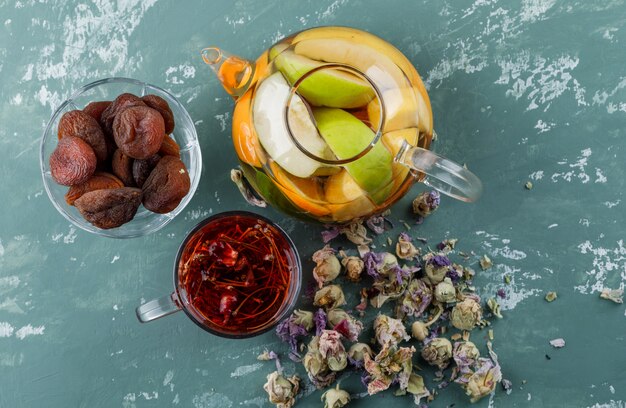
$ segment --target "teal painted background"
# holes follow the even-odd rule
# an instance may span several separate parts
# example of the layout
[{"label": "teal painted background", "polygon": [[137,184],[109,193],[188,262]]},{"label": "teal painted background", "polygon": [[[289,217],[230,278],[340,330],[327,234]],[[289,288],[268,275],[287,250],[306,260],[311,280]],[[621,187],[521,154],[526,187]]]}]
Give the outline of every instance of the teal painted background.
[{"label": "teal painted background", "polygon": [[[395,44],[415,64],[429,88],[439,138],[434,150],[466,164],[484,180],[486,194],[475,206],[444,200],[439,212],[412,233],[438,241],[446,237],[459,237],[461,250],[490,254],[496,266],[476,279],[482,293],[492,293],[502,285],[503,274],[514,276],[504,306],[505,318],[493,326],[505,377],[514,382],[510,396],[500,389],[477,407],[624,407],[626,403],[626,319],[624,306],[599,300],[598,291],[603,285],[618,287],[626,281],[625,207],[626,89],[626,2],[622,0],[508,0],[380,1],[338,0],[286,2],[276,1],[101,1],[82,3],[48,0],[0,1],[0,271],[0,407],[269,407],[261,388],[273,365],[257,363],[256,356],[266,348],[285,351],[273,334],[236,342],[209,336],[180,314],[144,326],[135,321],[134,308],[141,302],[167,293],[172,288],[171,267],[179,244],[188,230],[206,215],[226,210],[249,209],[229,179],[228,170],[237,164],[230,140],[231,102],[199,57],[199,49],[214,44],[251,59],[277,40],[294,31],[318,25],[346,25],[365,29]],[[56,212],[44,192],[38,165],[39,137],[54,108],[79,87],[97,78],[126,75],[166,88],[179,97],[196,123],[205,163],[200,186],[189,206],[177,219],[155,235],[126,241],[99,238],[77,230]],[[303,224],[270,210],[260,210],[291,233],[306,260],[319,245],[319,227]],[[354,401],[354,407],[410,406],[410,400],[385,396]],[[458,388],[448,387],[432,407],[465,406],[467,401]],[[408,202],[421,188],[417,187],[393,209],[393,219],[408,218]],[[320,406],[318,391],[301,399],[298,407]],[[554,351],[547,342],[554,337],[566,338],[566,348]],[[559,300],[549,305],[542,299],[547,290],[558,290]],[[344,382],[351,392],[362,392],[355,381]],[[529,192],[522,187],[528,179],[535,185]],[[296,367],[286,361],[288,373]]]}]

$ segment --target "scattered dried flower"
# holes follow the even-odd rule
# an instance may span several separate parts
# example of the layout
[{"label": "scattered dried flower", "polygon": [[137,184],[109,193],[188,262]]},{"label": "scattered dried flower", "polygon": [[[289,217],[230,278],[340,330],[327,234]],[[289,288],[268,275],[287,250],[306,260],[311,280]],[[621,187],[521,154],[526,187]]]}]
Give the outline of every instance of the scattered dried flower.
[{"label": "scattered dried flower", "polygon": [[498,318],[502,318],[503,317],[501,313],[501,307],[500,305],[495,298],[489,298],[487,301],[487,305],[493,315]]},{"label": "scattered dried flower", "polygon": [[342,342],[341,341],[341,334],[334,330],[324,330],[321,335],[319,341],[319,351],[323,359],[325,359],[328,366],[331,370],[336,372],[344,369],[347,365],[347,354]]},{"label": "scattered dried flower", "polygon": [[488,341],[488,347],[491,358],[479,358],[474,366],[474,371],[468,376],[461,377],[457,380],[467,381],[461,383],[470,399],[470,403],[474,403],[493,392],[498,382],[502,381],[502,375],[500,367],[497,360],[497,356],[491,348],[491,343]]},{"label": "scattered dried flower", "polygon": [[624,292],[623,288],[613,289],[608,288],[604,288],[600,294],[600,297],[604,299],[612,301],[612,302],[620,304],[623,303],[623,296]]},{"label": "scattered dried flower", "polygon": [[352,282],[359,282],[361,279],[361,275],[364,269],[364,261],[360,258],[356,256],[348,256],[341,250],[339,254],[341,257],[341,263],[344,267],[346,271],[346,279]]},{"label": "scattered dried flower", "polygon": [[554,347],[555,348],[561,348],[565,346],[565,340],[562,338],[557,338],[549,341],[550,345]]},{"label": "scattered dried flower", "polygon": [[421,193],[413,200],[412,205],[413,212],[418,215],[422,217],[426,217],[436,210],[440,204],[440,196],[439,192],[432,190],[434,191],[426,191]]},{"label": "scattered dried flower", "polygon": [[297,375],[286,378],[276,371],[267,376],[267,381],[263,387],[269,397],[269,401],[277,406],[277,408],[291,408],[295,403],[295,398],[298,392],[300,379]]},{"label": "scattered dried flower", "polygon": [[441,303],[452,303],[456,301],[456,290],[451,279],[446,276],[443,281],[437,284],[434,291],[434,296],[437,301]]},{"label": "scattered dried flower", "polygon": [[358,337],[363,329],[363,324],[351,315],[341,309],[333,309],[328,312],[327,318],[332,328],[340,333],[350,341],[357,341]]},{"label": "scattered dried flower", "polygon": [[264,350],[261,354],[257,356],[257,360],[262,361],[269,361],[275,359],[279,358],[278,357],[276,353],[272,351]]},{"label": "scattered dried flower", "polygon": [[411,239],[406,233],[401,233],[399,236],[398,241],[396,245],[396,254],[400,259],[407,260],[412,260],[421,254],[421,251],[412,244]]},{"label": "scattered dried flower", "polygon": [[414,402],[417,406],[421,406],[420,403],[421,399],[425,398],[428,399],[432,397],[432,395],[429,390],[425,386],[423,377],[414,373],[410,373],[409,379],[406,391],[414,395]]},{"label": "scattered dried flower", "polygon": [[432,288],[422,279],[413,279],[408,285],[404,293],[404,295],[398,303],[397,310],[397,316],[401,318],[406,316],[417,317],[421,316],[429,305],[430,305],[433,298]]},{"label": "scattered dried flower", "polygon": [[557,293],[553,291],[549,291],[545,296],[545,300],[548,302],[552,302],[558,298]]},{"label": "scattered dried flower", "polygon": [[531,190],[533,187],[533,183],[531,181],[527,181],[525,184],[525,188],[528,190]]},{"label": "scattered dried flower", "polygon": [[346,303],[345,299],[344,294],[340,286],[336,285],[328,285],[318,290],[315,294],[313,303],[315,306],[322,307],[328,310],[344,305]]},{"label": "scattered dried flower", "polygon": [[368,237],[366,228],[363,225],[361,220],[357,220],[345,226],[342,226],[338,231],[346,236],[346,238],[358,246],[365,245],[369,245],[372,241],[372,239]]},{"label": "scattered dried flower", "polygon": [[290,358],[294,359],[298,359],[299,356],[298,351],[298,338],[307,335],[309,330],[312,328],[312,324],[307,321],[306,316],[311,312],[301,311],[297,310],[277,325],[276,329],[276,333],[280,340],[289,344],[290,348]]},{"label": "scattered dried flower", "polygon": [[433,252],[429,252],[429,253],[423,256],[424,265],[424,269],[426,276],[431,284],[435,285],[443,280],[450,269],[451,263],[447,256],[441,253],[438,254]]},{"label": "scattered dried flower", "polygon": [[321,354],[319,350],[319,346],[320,336],[314,336],[309,343],[307,352],[304,357],[303,362],[304,367],[311,382],[319,389],[326,387],[334,382],[336,376],[336,372],[331,371],[328,366],[326,361]]},{"label": "scattered dried flower", "polygon": [[380,215],[376,215],[367,219],[366,222],[367,227],[371,229],[375,234],[380,235],[384,233],[385,231],[385,224],[386,220],[384,216]]},{"label": "scattered dried flower", "polygon": [[338,236],[339,236],[340,232],[337,227],[330,227],[330,228],[321,232],[322,240],[324,244],[326,244]]},{"label": "scattered dried flower", "polygon": [[327,316],[323,309],[319,308],[315,313],[313,318],[316,330],[315,333],[316,336],[320,336],[327,326]]},{"label": "scattered dried flower", "polygon": [[394,273],[389,273],[384,280],[379,280],[374,283],[372,287],[374,292],[374,296],[370,296],[370,302],[373,307],[380,308],[387,300],[400,298],[409,284],[412,273],[412,271],[406,267],[400,268],[397,265],[390,270]]},{"label": "scattered dried flower", "polygon": [[447,367],[452,356],[452,345],[449,340],[443,337],[436,337],[422,347],[421,357],[430,365],[437,366],[441,371]]},{"label": "scattered dried flower", "polygon": [[416,321],[412,323],[411,329],[412,337],[419,341],[423,341],[424,340],[428,337],[429,333],[429,331],[428,327],[424,322],[420,321]]},{"label": "scattered dried flower", "polygon": [[450,313],[450,321],[454,327],[460,330],[472,330],[482,319],[482,309],[479,303],[471,297],[467,297],[463,300],[455,305]]},{"label": "scattered dried flower", "polygon": [[455,342],[453,348],[452,355],[455,362],[458,368],[463,372],[464,368],[466,368],[474,365],[480,356],[480,352],[474,343],[470,341],[464,341],[460,342]]},{"label": "scattered dried flower", "polygon": [[333,281],[339,274],[341,269],[341,265],[335,254],[335,250],[328,245],[327,245],[313,254],[312,259],[316,264],[313,270],[313,275],[320,289],[324,284]]},{"label": "scattered dried flower", "polygon": [[322,394],[321,400],[324,404],[324,408],[341,408],[345,406],[349,403],[350,399],[350,394],[347,392],[339,388],[339,384],[335,388],[331,388]]},{"label": "scattered dried flower", "polygon": [[384,347],[386,345],[396,346],[401,341],[410,339],[401,320],[395,319],[379,313],[373,324],[376,339],[379,344]]},{"label": "scattered dried flower", "polygon": [[366,353],[369,357],[373,357],[373,353],[369,345],[362,343],[355,343],[349,348],[348,353],[348,360],[355,366],[360,368],[363,364]]},{"label": "scattered dried flower", "polygon": [[486,270],[490,269],[493,265],[492,261],[491,260],[487,255],[483,255],[480,260],[479,262],[482,270]]},{"label": "scattered dried flower", "polygon": [[369,355],[364,355],[364,367],[369,375],[369,380],[367,387],[370,396],[384,390],[388,389],[393,382],[398,382],[400,389],[406,390],[409,384],[409,381],[412,370],[412,364],[411,360],[416,348],[412,347],[402,347],[398,348],[389,344],[385,344],[373,361]]},{"label": "scattered dried flower", "polygon": [[458,241],[458,239],[445,239],[437,245],[437,249],[441,251],[446,254],[453,250],[455,246]]}]

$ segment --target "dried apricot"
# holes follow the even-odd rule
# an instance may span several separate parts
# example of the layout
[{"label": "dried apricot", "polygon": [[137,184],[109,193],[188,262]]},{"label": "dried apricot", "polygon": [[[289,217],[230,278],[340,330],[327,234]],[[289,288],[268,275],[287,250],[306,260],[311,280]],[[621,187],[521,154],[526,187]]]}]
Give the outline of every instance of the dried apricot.
[{"label": "dried apricot", "polygon": [[113,153],[111,165],[113,174],[119,178],[123,183],[126,187],[131,187],[135,186],[132,169],[133,165],[133,159],[127,156],[119,149],[118,149]]},{"label": "dried apricot", "polygon": [[133,161],[132,166],[132,174],[136,185],[141,188],[148,177],[161,158],[161,155],[156,154],[146,159],[137,159]]},{"label": "dried apricot", "polygon": [[124,187],[124,183],[112,174],[104,172],[96,172],[93,176],[83,183],[71,186],[65,196],[65,199],[68,205],[73,205],[75,200],[79,198],[86,193],[97,190],[104,189],[111,189]]},{"label": "dried apricot", "polygon": [[145,159],[157,153],[161,146],[165,134],[163,117],[155,110],[146,106],[135,106],[126,109],[116,116],[113,126],[113,136],[118,147],[126,155],[136,159]]},{"label": "dried apricot", "polygon": [[160,113],[164,120],[165,128],[165,133],[170,134],[173,132],[175,126],[175,122],[173,113],[167,101],[162,98],[158,96],[153,94],[149,94],[144,96],[141,98],[146,105],[156,110]]},{"label": "dried apricot", "polygon": [[49,161],[52,178],[59,184],[69,186],[84,182],[94,174],[97,162],[96,156],[92,148],[84,141],[78,137],[70,136],[66,136],[59,141],[57,146],[50,156]]},{"label": "dried apricot", "polygon": [[85,219],[98,228],[105,229],[115,228],[131,220],[134,216],[141,202],[141,198],[142,194],[141,190],[136,188],[123,187],[115,189],[102,189],[89,192],[84,194],[74,202],[74,205]]},{"label": "dried apricot", "polygon": [[184,164],[180,159],[173,156],[164,156],[158,163],[142,187],[143,195],[143,205],[149,210],[158,213],[167,213],[175,209],[185,195],[189,192],[190,186],[190,179],[186,168]]},{"label": "dried apricot", "polygon": [[104,131],[110,135],[112,135],[112,127],[116,116],[127,108],[135,106],[145,106],[145,104],[138,96],[128,93],[123,93],[116,98],[110,106],[103,111],[100,122]]},{"label": "dried apricot", "polygon": [[166,156],[167,155],[171,156],[180,157],[180,148],[174,139],[168,136],[165,136],[162,144],[160,148],[158,153],[162,156]]},{"label": "dried apricot", "polygon": [[112,103],[112,101],[94,101],[96,102],[91,102],[83,108],[83,112],[91,116],[99,122],[101,118],[102,114]]},{"label": "dried apricot", "polygon": [[104,134],[98,122],[91,116],[80,110],[72,110],[63,114],[59,122],[58,129],[58,139],[69,136],[78,137],[86,142],[93,150],[99,163],[106,160],[107,156],[107,147]]}]

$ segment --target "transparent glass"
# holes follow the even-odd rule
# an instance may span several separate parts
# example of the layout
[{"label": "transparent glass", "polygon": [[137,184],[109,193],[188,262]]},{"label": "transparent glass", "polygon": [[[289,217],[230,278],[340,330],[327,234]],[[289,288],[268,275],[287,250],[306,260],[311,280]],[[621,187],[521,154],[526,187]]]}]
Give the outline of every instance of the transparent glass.
[{"label": "transparent glass", "polygon": [[403,196],[417,180],[451,196],[468,202],[475,201],[483,190],[480,180],[465,168],[429,151],[433,133],[433,120],[429,97],[418,73],[409,60],[394,46],[369,33],[346,27],[317,27],[294,34],[277,42],[253,62],[240,58],[215,47],[202,50],[203,61],[212,68],[224,88],[235,100],[232,131],[235,150],[242,170],[233,179],[250,203],[254,198],[245,192],[247,186],[271,205],[299,218],[326,223],[346,223],[384,211]]},{"label": "transparent glass", "polygon": [[[201,154],[195,127],[191,118],[181,103],[170,93],[158,87],[131,78],[106,78],[89,84],[81,88],[56,109],[46,127],[40,144],[40,165],[45,189],[55,208],[70,222],[83,230],[102,236],[116,238],[130,238],[142,236],[158,231],[174,219],[186,206],[192,198],[197,188],[200,179],[202,163]],[[174,132],[170,135],[180,147],[180,157],[188,170],[190,181],[190,191],[183,199],[176,209],[169,213],[163,214],[156,214],[140,206],[133,220],[117,228],[106,230],[97,228],[84,219],[75,207],[67,204],[64,197],[69,187],[59,185],[52,179],[49,164],[49,157],[56,147],[58,141],[57,132],[59,120],[64,113],[71,110],[84,108],[89,102],[115,99],[118,95],[125,92],[132,93],[138,96],[149,94],[156,94],[167,101],[174,115],[175,123]]]},{"label": "transparent glass", "polygon": [[[213,215],[202,221],[189,232],[180,246],[174,265],[173,273],[174,289],[172,293],[145,303],[136,308],[136,315],[140,322],[146,323],[182,310],[193,322],[206,331],[219,336],[231,338],[245,338],[258,335],[269,330],[286,317],[293,309],[298,299],[302,283],[302,270],[299,256],[295,245],[286,232],[277,224],[266,218],[254,213],[243,211],[232,211]],[[217,225],[225,220],[237,222],[243,218],[249,219],[259,224],[268,226],[278,233],[289,246],[288,257],[291,266],[292,274],[288,290],[280,306],[272,318],[246,330],[234,331],[228,331],[213,325],[207,319],[203,319],[188,301],[185,292],[179,285],[179,266],[188,243],[193,242],[196,235],[207,229]]]}]

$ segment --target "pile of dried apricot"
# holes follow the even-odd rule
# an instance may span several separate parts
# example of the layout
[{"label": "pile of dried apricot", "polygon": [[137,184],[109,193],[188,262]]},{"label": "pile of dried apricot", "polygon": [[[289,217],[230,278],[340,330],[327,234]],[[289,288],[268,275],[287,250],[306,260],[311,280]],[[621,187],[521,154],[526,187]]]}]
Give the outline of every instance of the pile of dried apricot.
[{"label": "pile of dried apricot", "polygon": [[140,205],[155,213],[167,213],[175,209],[190,190],[190,179],[186,167],[180,159],[180,148],[170,136],[175,127],[174,116],[166,100],[156,95],[147,95],[139,97],[129,93],[120,94],[114,101],[103,101],[91,102],[82,110],[67,111],[61,118],[58,127],[58,145],[49,158],[52,177],[59,184],[70,187],[65,196],[67,204],[75,206],[84,218],[96,227],[103,229],[115,228],[133,219]]}]

